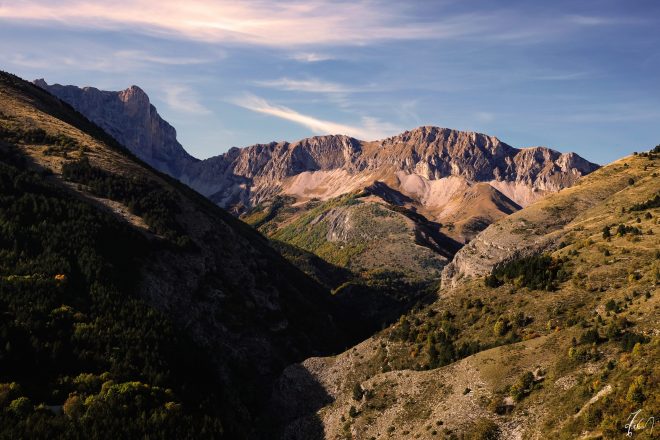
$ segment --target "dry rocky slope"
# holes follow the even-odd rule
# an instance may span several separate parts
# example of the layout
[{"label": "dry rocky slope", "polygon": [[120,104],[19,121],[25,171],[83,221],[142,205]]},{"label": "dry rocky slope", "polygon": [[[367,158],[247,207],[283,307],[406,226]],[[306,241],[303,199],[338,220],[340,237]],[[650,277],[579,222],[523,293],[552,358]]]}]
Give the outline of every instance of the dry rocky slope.
[{"label": "dry rocky slope", "polygon": [[[660,184],[660,145],[655,153],[625,157],[582,178],[573,187],[565,189],[491,225],[462,250],[446,270],[454,288],[442,287],[438,301],[404,315],[397,323],[338,356],[310,359],[288,368],[281,377],[273,401],[289,424],[284,428],[285,438],[366,439],[567,439],[624,438],[630,414],[638,410],[645,421],[660,408],[660,241]],[[658,435],[643,423],[633,429],[634,438],[651,439]],[[508,261],[506,265],[495,282],[485,283],[484,278],[497,264]]]},{"label": "dry rocky slope", "polygon": [[160,118],[142,90],[134,86],[120,92],[107,92],[88,87],[51,85],[37,79],[36,84],[61,98],[107,131],[139,157],[156,168],[184,182],[222,207],[239,214],[278,195],[292,196],[299,203],[314,199],[326,200],[368,187],[378,182],[403,195],[399,203],[418,212],[430,220],[451,225],[446,232],[458,241],[466,242],[490,223],[551,193],[572,185],[580,176],[596,170],[597,166],[572,153],[562,153],[543,147],[516,149],[491,136],[434,127],[421,127],[381,141],[364,141],[341,135],[311,137],[295,142],[260,144],[244,148],[233,148],[221,155],[200,161],[191,158],[176,140],[174,129]]},{"label": "dry rocky slope", "polygon": [[[10,137],[17,132],[26,139],[11,148],[0,139],[0,147],[15,149],[46,176],[50,183],[106,212],[140,232],[148,242],[148,252],[140,258],[141,281],[138,287],[138,295],[177,323],[179,331],[187,333],[213,360],[223,387],[221,392],[226,400],[218,403],[225,414],[225,432],[243,436],[251,429],[273,379],[285,365],[315,353],[332,351],[346,343],[330,315],[332,308],[328,292],[281,257],[260,234],[177,181],[150,168],[70,106],[38,87],[9,74],[0,72],[0,122]],[[148,218],[109,193],[108,199],[93,192],[104,190],[102,186],[81,181],[74,185],[63,176],[63,166],[78,162],[90,168],[88,175],[101,175],[119,182],[131,182],[138,190],[141,184],[167,192],[166,207],[175,214],[168,228],[176,231],[176,239],[159,233],[147,225],[158,224],[158,217]]]}]

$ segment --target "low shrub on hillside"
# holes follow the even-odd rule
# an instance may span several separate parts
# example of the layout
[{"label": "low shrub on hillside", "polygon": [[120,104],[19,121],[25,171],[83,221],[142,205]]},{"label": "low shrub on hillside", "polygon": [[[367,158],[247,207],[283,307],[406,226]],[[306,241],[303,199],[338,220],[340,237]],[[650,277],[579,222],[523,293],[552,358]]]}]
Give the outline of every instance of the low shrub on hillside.
[{"label": "low shrub on hillside", "polygon": [[633,204],[630,208],[631,211],[639,211],[656,208],[660,208],[660,193],[656,193],[652,198],[640,203]]}]

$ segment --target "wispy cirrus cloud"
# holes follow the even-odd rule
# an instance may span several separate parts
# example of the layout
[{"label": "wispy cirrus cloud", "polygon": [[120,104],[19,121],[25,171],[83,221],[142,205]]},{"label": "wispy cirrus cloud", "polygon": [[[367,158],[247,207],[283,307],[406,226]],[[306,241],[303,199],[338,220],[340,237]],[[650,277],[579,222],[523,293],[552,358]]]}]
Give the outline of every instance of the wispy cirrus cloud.
[{"label": "wispy cirrus cloud", "polygon": [[255,81],[254,84],[258,86],[282,91],[293,92],[298,92],[324,95],[328,101],[345,110],[351,110],[354,105],[353,94],[369,91],[373,91],[376,89],[371,85],[351,86],[334,82],[326,81],[317,78],[295,79],[284,77],[279,79]]},{"label": "wispy cirrus cloud", "polygon": [[[139,50],[121,50],[113,53],[112,55],[115,59],[129,61],[137,63],[149,63],[167,65],[178,66],[193,65],[207,63],[211,61],[211,58],[193,57],[169,56],[162,56]],[[213,60],[219,60],[225,58],[226,54],[223,52],[216,52],[214,56]]]},{"label": "wispy cirrus cloud", "polygon": [[567,73],[551,73],[538,75],[532,78],[536,80],[547,81],[568,81],[585,79],[590,76],[590,72],[569,72]]},{"label": "wispy cirrus cloud", "polygon": [[255,84],[262,87],[265,87],[288,91],[295,91],[315,93],[349,93],[355,89],[338,83],[323,81],[317,78],[305,79],[293,79],[284,77],[279,79],[269,80],[255,81]]},{"label": "wispy cirrus cloud", "polygon": [[167,105],[173,110],[185,113],[200,114],[208,114],[212,112],[202,104],[194,91],[189,87],[185,85],[167,85],[163,87],[164,94],[164,99]]},{"label": "wispy cirrus cloud", "polygon": [[592,15],[568,15],[566,20],[572,23],[583,26],[605,26],[644,23],[645,20],[637,18],[604,16]]},{"label": "wispy cirrus cloud", "polygon": [[[7,61],[12,65],[43,70],[65,70],[72,69],[90,71],[115,72],[128,72],[143,68],[149,65],[158,65],[179,66],[201,64],[211,61],[207,58],[182,57],[170,56],[161,56],[138,50],[121,50],[108,53],[104,52],[96,53],[84,50],[71,50],[66,54],[58,53],[46,54],[40,53],[39,55],[16,53],[8,57]],[[215,59],[221,59],[220,55]]]},{"label": "wispy cirrus cloud", "polygon": [[[283,0],[279,2],[216,0],[107,0],[102,2],[86,0],[18,0],[0,1],[0,20],[61,28],[120,31],[212,43],[246,44],[284,48],[293,52],[289,58],[308,64],[333,59],[324,53],[326,46],[364,46],[375,42],[394,41],[464,40],[497,42],[509,44],[532,44],[556,38],[566,37],[567,33],[587,27],[627,24],[641,21],[636,19],[594,15],[567,15],[545,16],[537,12],[530,16],[521,11],[504,8],[497,9],[482,7],[457,10],[454,0],[423,3],[393,2],[378,0],[333,1],[327,0]],[[424,14],[425,9],[433,19]]]},{"label": "wispy cirrus cloud", "polygon": [[335,57],[321,53],[313,52],[299,52],[292,54],[289,58],[299,62],[312,63],[328,61],[335,59]]},{"label": "wispy cirrus cloud", "polygon": [[268,115],[296,123],[309,129],[314,133],[319,135],[332,134],[342,134],[366,140],[371,140],[383,138],[401,131],[399,127],[372,117],[361,117],[359,125],[344,124],[321,119],[308,115],[303,114],[285,106],[273,104],[262,98],[252,95],[246,95],[239,98],[233,99],[231,103],[252,111]]}]

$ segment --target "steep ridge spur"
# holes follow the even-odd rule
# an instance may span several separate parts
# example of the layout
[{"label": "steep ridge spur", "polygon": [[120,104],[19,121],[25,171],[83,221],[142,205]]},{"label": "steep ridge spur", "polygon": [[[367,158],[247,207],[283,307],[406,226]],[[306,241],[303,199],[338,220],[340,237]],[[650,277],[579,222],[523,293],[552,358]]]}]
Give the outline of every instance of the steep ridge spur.
[{"label": "steep ridge spur", "polygon": [[[614,193],[628,187],[631,176],[622,173],[617,175],[611,170],[624,163],[628,159],[623,159],[608,165],[608,170],[600,170],[596,173],[579,179],[576,184],[509,216],[490,226],[480,233],[469,243],[456,253],[452,262],[443,268],[442,283],[445,287],[454,287],[461,278],[479,277],[489,273],[495,266],[508,260],[535,254],[559,246],[565,233],[563,228],[591,208],[600,204]],[[604,185],[604,174],[610,174],[614,177]]]}]

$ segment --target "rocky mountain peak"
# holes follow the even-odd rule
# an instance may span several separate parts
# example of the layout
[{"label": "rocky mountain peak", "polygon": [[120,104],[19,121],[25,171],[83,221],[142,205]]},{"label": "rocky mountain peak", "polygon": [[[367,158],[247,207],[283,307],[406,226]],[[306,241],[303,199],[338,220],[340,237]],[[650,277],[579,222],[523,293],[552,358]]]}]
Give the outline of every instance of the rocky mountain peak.
[{"label": "rocky mountain peak", "polygon": [[157,169],[174,176],[178,175],[187,164],[193,163],[197,160],[189,155],[177,140],[175,128],[161,118],[144,90],[134,85],[122,91],[102,91],[93,87],[64,86],[57,84],[49,85],[44,79],[34,80],[34,84],[44,89],[66,102],[102,128],[137,156]]},{"label": "rocky mountain peak", "polygon": [[148,95],[139,87],[135,85],[131,85],[130,87],[124,90],[117,93],[119,100],[123,102],[127,105],[131,105],[140,108],[145,109],[150,106],[150,101]]},{"label": "rocky mountain peak", "polygon": [[40,78],[33,81],[34,84],[41,88],[45,88],[49,86],[48,85],[44,78]]}]

